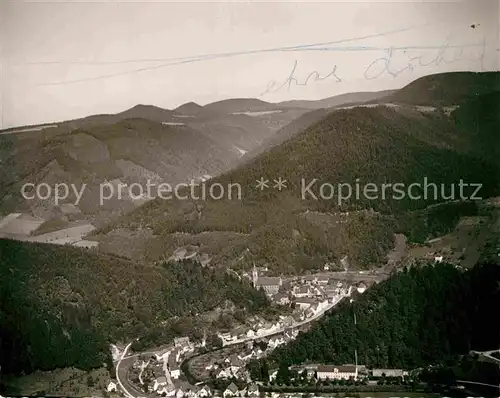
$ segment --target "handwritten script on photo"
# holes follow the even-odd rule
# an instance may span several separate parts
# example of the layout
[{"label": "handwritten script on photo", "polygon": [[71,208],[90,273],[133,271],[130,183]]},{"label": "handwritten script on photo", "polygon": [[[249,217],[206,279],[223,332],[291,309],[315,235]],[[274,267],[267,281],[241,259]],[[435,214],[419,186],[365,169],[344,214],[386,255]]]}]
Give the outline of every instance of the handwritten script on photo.
[{"label": "handwritten script on photo", "polygon": [[[334,52],[351,51],[368,51],[382,53],[367,64],[363,73],[363,79],[372,80],[387,76],[395,78],[404,73],[409,73],[419,69],[437,67],[444,64],[452,64],[460,61],[467,60],[479,63],[480,70],[483,71],[486,52],[486,42],[483,37],[483,42],[470,45],[460,45],[452,44],[452,36],[448,36],[441,45],[433,46],[411,46],[380,48],[360,45],[346,48],[334,47],[319,47],[307,48],[307,51],[329,51]],[[284,89],[290,91],[293,86],[306,86],[311,83],[330,82],[339,83],[343,81],[337,72],[338,64],[325,67],[329,72],[322,75],[317,70],[305,71],[306,77],[301,79],[297,75],[298,60],[295,60],[291,72],[279,82],[271,79],[260,96],[278,92]],[[481,54],[476,58],[466,58],[466,48],[479,48]]]},{"label": "handwritten script on photo", "polygon": [[291,89],[292,85],[299,86],[307,86],[311,82],[320,82],[325,80],[330,79],[336,82],[341,82],[342,80],[338,77],[336,73],[337,67],[336,65],[333,66],[331,72],[323,76],[322,77],[318,71],[313,71],[309,73],[305,79],[301,81],[295,77],[298,61],[296,60],[293,67],[291,72],[287,78],[283,82],[279,83],[272,79],[268,84],[265,91],[260,95],[264,95],[270,93],[275,93],[280,91],[284,88]]}]

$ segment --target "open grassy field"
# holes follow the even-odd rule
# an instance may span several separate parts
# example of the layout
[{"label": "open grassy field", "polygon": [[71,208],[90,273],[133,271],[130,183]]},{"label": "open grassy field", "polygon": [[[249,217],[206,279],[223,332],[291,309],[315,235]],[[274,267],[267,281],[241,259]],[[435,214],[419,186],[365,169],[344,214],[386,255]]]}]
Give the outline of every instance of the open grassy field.
[{"label": "open grassy field", "polygon": [[414,245],[408,249],[408,253],[407,260],[422,259],[434,259],[435,256],[443,256],[443,261],[449,262],[467,268],[471,268],[479,261],[485,248],[485,245],[495,239],[500,231],[500,202],[493,200],[489,200],[481,204],[481,210],[480,215],[471,217],[463,217],[452,232],[441,237],[436,238],[429,241],[424,245]]},{"label": "open grassy field", "polygon": [[101,368],[88,372],[73,368],[66,368],[45,372],[39,371],[23,377],[18,378],[7,383],[12,391],[17,391],[20,395],[27,396],[35,394],[40,395],[73,396],[104,396],[105,391],[110,379],[110,374],[105,368]]},{"label": "open grassy field", "polygon": [[19,213],[12,213],[3,218],[0,222],[0,236],[18,236],[29,235],[44,223],[44,221],[28,215]]}]

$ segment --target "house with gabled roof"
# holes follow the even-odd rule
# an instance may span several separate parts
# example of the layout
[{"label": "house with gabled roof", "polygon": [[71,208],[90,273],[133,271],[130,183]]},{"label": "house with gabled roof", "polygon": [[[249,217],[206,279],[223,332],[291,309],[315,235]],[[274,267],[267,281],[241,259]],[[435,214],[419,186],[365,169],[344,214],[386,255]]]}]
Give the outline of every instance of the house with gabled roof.
[{"label": "house with gabled roof", "polygon": [[295,288],[294,287],[293,295],[298,298],[307,297],[311,295],[311,292],[309,287],[307,286],[299,286]]},{"label": "house with gabled roof", "polygon": [[279,304],[281,305],[285,305],[290,303],[290,299],[287,293],[283,292],[278,292],[277,294],[273,296],[273,300]]},{"label": "house with gabled roof", "polygon": [[240,355],[238,356],[240,360],[244,362],[252,358],[254,353],[255,352],[251,351],[250,352],[243,356]]},{"label": "house with gabled roof", "polygon": [[194,398],[198,396],[198,392],[200,391],[200,387],[199,387],[195,385],[194,386],[190,386],[188,387],[186,393],[185,391],[185,396],[189,397],[190,398]]},{"label": "house with gabled roof", "polygon": [[160,388],[161,388],[167,385],[167,380],[165,376],[161,376],[154,380],[153,390],[156,391]]},{"label": "house with gabled roof", "polygon": [[176,390],[175,386],[171,384],[168,384],[164,386],[159,388],[158,387],[157,394],[168,397],[174,397],[176,394]]},{"label": "house with gabled roof", "polygon": [[238,387],[233,383],[232,383],[224,390],[223,395],[224,398],[229,397],[234,397],[238,395],[238,391],[239,391]]},{"label": "house with gabled roof", "polygon": [[183,398],[185,394],[185,392],[183,388],[179,387],[180,388],[177,388],[175,396],[177,398]]},{"label": "house with gabled roof", "polygon": [[253,383],[249,385],[247,389],[247,393],[249,397],[255,396],[259,396],[259,392],[258,385],[255,383]]},{"label": "house with gabled roof", "polygon": [[225,369],[220,369],[216,374],[216,378],[219,379],[229,378],[231,376],[230,371]]},{"label": "house with gabled roof", "polygon": [[198,391],[197,396],[199,398],[203,398],[210,397],[212,396],[212,392],[209,386],[205,385]]},{"label": "house with gabled roof", "polygon": [[229,368],[231,373],[235,375],[238,371],[240,369],[245,366],[245,362],[238,357],[238,355],[234,354],[229,359]]},{"label": "house with gabled roof", "polygon": [[308,297],[304,297],[302,298],[297,298],[296,301],[295,300],[297,307],[298,305],[300,309],[305,310],[306,310],[314,304],[317,302],[315,300]]},{"label": "house with gabled roof", "polygon": [[117,387],[118,387],[117,383],[113,380],[112,380],[108,383],[107,387],[107,391],[110,392],[114,391],[115,392],[117,391]]}]

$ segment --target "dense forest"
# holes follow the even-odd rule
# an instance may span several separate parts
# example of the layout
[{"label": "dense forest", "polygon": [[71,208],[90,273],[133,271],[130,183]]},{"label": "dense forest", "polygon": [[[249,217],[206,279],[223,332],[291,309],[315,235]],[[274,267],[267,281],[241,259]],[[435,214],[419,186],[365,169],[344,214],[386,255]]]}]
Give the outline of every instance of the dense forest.
[{"label": "dense forest", "polygon": [[3,374],[28,374],[36,370],[50,370],[72,366],[86,370],[112,364],[107,342],[103,335],[91,325],[90,313],[69,303],[65,313],[58,314],[50,308],[37,300],[31,293],[26,281],[15,279],[5,279],[2,274],[0,293],[0,362]]},{"label": "dense forest", "polygon": [[454,73],[441,73],[429,75],[417,79],[401,89],[392,93],[387,97],[370,101],[374,103],[391,102],[428,106],[445,106],[461,104],[470,100],[474,100],[479,96],[487,95],[500,89],[500,73],[496,72],[458,72]]},{"label": "dense forest", "polygon": [[83,369],[98,367],[109,362],[109,344],[141,337],[141,344],[152,345],[164,344],[174,337],[188,332],[200,334],[200,330],[193,327],[197,314],[220,307],[230,306],[239,313],[255,313],[266,309],[270,305],[264,293],[256,290],[250,284],[226,273],[224,269],[210,269],[193,262],[187,262],[155,266],[136,263],[112,256],[93,254],[83,249],[66,246],[20,242],[0,239],[0,364],[3,374],[29,373],[37,369],[45,370],[73,366]]},{"label": "dense forest", "polygon": [[166,305],[172,316],[179,316],[204,312],[217,307],[226,300],[230,300],[235,305],[240,308],[245,307],[251,312],[255,312],[264,307],[269,303],[264,291],[256,291],[250,283],[243,283],[237,278],[221,269],[209,268],[205,269],[195,262],[185,260],[177,263],[166,263],[165,268],[169,282],[169,287],[165,293]]},{"label": "dense forest", "polygon": [[424,209],[407,212],[397,215],[397,231],[404,234],[407,238],[409,242],[423,244],[426,240],[441,236],[452,231],[462,217],[476,216],[482,213],[476,201],[468,201],[464,202],[452,202],[435,205]]},{"label": "dense forest", "polygon": [[[483,185],[478,193],[470,186],[463,189],[463,197],[475,196],[484,198],[500,195],[500,158],[497,151],[500,101],[500,73],[452,73],[429,76],[419,79],[382,101],[391,105],[333,110],[284,141],[238,167],[212,180],[208,184],[219,183],[225,187],[238,183],[242,188],[241,200],[229,199],[197,201],[152,201],[99,232],[102,236],[117,228],[151,228],[165,247],[177,238],[176,232],[192,234],[183,244],[193,243],[203,231],[207,236],[207,247],[217,261],[227,263],[239,257],[242,251],[249,247],[260,254],[260,260],[279,273],[319,268],[327,261],[349,256],[351,267],[368,268],[385,263],[387,251],[392,247],[394,232],[404,232],[411,243],[420,243],[453,230],[461,216],[475,215],[474,203],[459,204],[449,203],[461,198],[458,183]],[[286,189],[255,189],[255,182],[263,176],[272,188],[274,179],[281,177],[286,180]],[[302,215],[307,211],[323,213],[329,225],[319,231],[317,223]],[[156,242],[141,250],[142,255],[153,257],[161,252]],[[350,184],[351,198],[339,201],[339,184]],[[231,234],[231,248],[219,250],[223,233]],[[362,190],[374,183],[378,190],[365,195]],[[340,220],[332,216],[340,212],[349,213],[348,219]],[[359,211],[372,210],[379,215],[359,216]],[[404,186],[402,196],[394,185]],[[303,190],[312,181],[311,190]],[[388,189],[382,188],[387,184],[394,184]],[[371,222],[362,222],[363,217]]]},{"label": "dense forest", "polygon": [[[424,265],[402,270],[354,299],[352,303],[346,300],[318,322],[307,332],[299,334],[296,340],[285,346],[279,347],[268,357],[269,364],[259,365],[272,368],[307,362],[341,364],[354,363],[356,349],[359,364],[381,368],[415,368],[452,359],[471,350],[479,351],[497,349],[500,344],[500,325],[496,320],[500,303],[500,266],[490,263],[476,266],[470,270],[463,272],[448,264]],[[253,363],[254,374],[258,374],[258,364]]]}]

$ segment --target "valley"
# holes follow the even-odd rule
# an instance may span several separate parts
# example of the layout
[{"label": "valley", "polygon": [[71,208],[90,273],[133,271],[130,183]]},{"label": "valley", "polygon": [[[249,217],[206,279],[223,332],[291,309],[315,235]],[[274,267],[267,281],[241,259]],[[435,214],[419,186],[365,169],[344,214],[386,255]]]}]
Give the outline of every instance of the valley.
[{"label": "valley", "polygon": [[[2,303],[0,328],[5,335],[0,348],[15,359],[0,364],[11,377],[8,386],[26,391],[93,391],[102,389],[129,397],[186,395],[200,398],[204,391],[252,388],[267,390],[304,388],[305,379],[311,388],[329,391],[347,387],[292,375],[311,370],[303,363],[310,354],[317,373],[331,362],[350,364],[353,349],[367,368],[354,376],[368,382],[381,366],[404,372],[445,357],[466,353],[466,345],[435,309],[432,315],[443,330],[418,321],[419,294],[443,301],[461,285],[466,292],[446,304],[460,326],[467,322],[455,311],[479,289],[477,281],[497,278],[492,269],[477,264],[498,264],[500,249],[498,238],[500,165],[494,146],[500,114],[489,114],[483,105],[500,101],[500,74],[455,72],[423,77],[398,90],[353,94],[306,102],[270,103],[255,99],[235,98],[201,106],[192,101],[172,110],[140,105],[115,115],[97,115],[75,120],[8,130],[0,134],[0,188],[0,258]],[[324,188],[359,184],[416,186],[416,197],[349,195],[338,201],[322,194]],[[480,200],[431,196],[422,182],[448,189],[460,180],[482,186]],[[194,197],[193,193],[213,185],[241,187],[241,196]],[[56,187],[62,183],[72,187],[64,197],[36,198],[36,186]],[[169,185],[170,198],[133,192],[132,187]],[[20,375],[43,372],[36,377],[52,381],[31,390],[18,383]],[[371,329],[361,320],[363,340],[351,328],[352,307],[377,326]],[[485,303],[497,300],[490,287],[477,304],[484,315],[466,314],[478,324],[484,323]],[[409,338],[411,324],[425,337],[426,358],[416,355],[420,344]],[[423,380],[406,375],[396,387],[408,391]],[[303,181],[317,181],[313,195],[303,198]],[[443,347],[435,347],[428,329],[440,337]],[[398,314],[397,330],[391,328],[391,310]],[[267,379],[260,379],[268,362],[272,365]],[[481,345],[475,331],[469,332],[475,346]],[[399,300],[410,303],[411,312],[398,305]],[[411,352],[403,350],[403,341],[411,341]],[[484,342],[495,340],[493,328]],[[428,84],[438,88],[429,96]],[[16,301],[14,307],[6,305],[7,299]],[[382,342],[375,352],[373,341]]]},{"label": "valley", "polygon": [[496,321],[500,304],[500,137],[499,0],[435,2],[181,1],[0,1],[0,398],[383,398],[498,397],[500,392],[500,327]]}]

